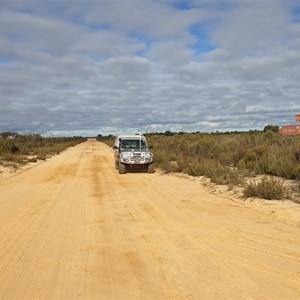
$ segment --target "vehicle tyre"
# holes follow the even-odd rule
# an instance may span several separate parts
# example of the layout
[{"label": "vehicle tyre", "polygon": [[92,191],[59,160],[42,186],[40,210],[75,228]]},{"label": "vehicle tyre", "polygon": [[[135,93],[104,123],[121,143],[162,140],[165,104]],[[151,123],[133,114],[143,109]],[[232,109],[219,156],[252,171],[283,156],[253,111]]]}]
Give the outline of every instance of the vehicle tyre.
[{"label": "vehicle tyre", "polygon": [[115,169],[118,170],[118,163],[115,159]]},{"label": "vehicle tyre", "polygon": [[152,163],[148,165],[148,171],[147,169],[148,173],[154,173],[154,167],[153,163]]},{"label": "vehicle tyre", "polygon": [[119,162],[118,166],[118,170],[119,174],[125,174],[126,172],[126,165]]}]

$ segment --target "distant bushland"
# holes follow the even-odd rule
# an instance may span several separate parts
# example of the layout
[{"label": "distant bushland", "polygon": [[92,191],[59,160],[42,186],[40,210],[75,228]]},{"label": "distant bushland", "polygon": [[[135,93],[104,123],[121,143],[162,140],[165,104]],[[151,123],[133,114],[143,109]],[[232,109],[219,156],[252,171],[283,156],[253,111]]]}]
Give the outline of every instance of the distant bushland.
[{"label": "distant bushland", "polygon": [[45,160],[46,158],[59,153],[68,148],[82,142],[87,139],[80,137],[57,137],[45,138],[38,134],[30,134],[24,135],[13,132],[2,132],[0,135],[0,164],[5,165],[9,165],[15,167],[25,164],[29,162],[34,162],[40,159]]},{"label": "distant bushland", "polygon": [[[244,178],[259,175],[269,175],[300,181],[300,136],[280,136],[278,131],[279,127],[268,125],[261,131],[213,133],[203,133],[199,132],[191,133],[176,133],[168,131],[164,133],[152,133],[146,134],[148,142],[153,148],[155,163],[156,167],[166,172],[181,172],[193,176],[206,176],[212,179],[210,180],[217,184],[238,185],[243,183]],[[101,137],[102,140],[111,146],[113,142],[113,136]],[[263,183],[262,188],[269,186]]]}]

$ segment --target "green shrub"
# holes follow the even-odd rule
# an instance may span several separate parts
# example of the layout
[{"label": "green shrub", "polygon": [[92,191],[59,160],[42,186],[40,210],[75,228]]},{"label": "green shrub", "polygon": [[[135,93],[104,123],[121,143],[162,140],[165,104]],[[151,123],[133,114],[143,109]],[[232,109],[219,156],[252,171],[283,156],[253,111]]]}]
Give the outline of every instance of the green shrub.
[{"label": "green shrub", "polygon": [[26,157],[22,155],[16,155],[11,153],[8,153],[4,154],[1,158],[2,162],[7,162],[14,163],[19,165],[23,165],[26,164]]},{"label": "green shrub", "polygon": [[16,133],[10,132],[0,133],[0,156],[2,166],[6,162],[14,163],[15,166],[26,163],[32,160],[27,158],[29,156],[33,156],[39,159],[46,159],[47,156],[49,156],[60,153],[67,148],[73,146],[86,140],[86,139],[81,137],[59,138],[43,138],[40,134],[35,134],[21,135]]},{"label": "green shrub", "polygon": [[268,125],[264,127],[263,132],[271,131],[274,132],[279,132],[279,126],[273,125]]},{"label": "green shrub", "polygon": [[245,161],[244,159],[240,159],[238,162],[237,166],[239,170],[243,170],[241,171],[245,170],[246,166]]},{"label": "green shrub", "polygon": [[247,197],[257,197],[270,200],[273,199],[278,199],[289,198],[290,196],[290,192],[288,188],[284,186],[283,181],[275,178],[273,177],[264,177],[258,182],[252,181],[247,184],[246,185],[244,191],[244,196]]},{"label": "green shrub", "polygon": [[256,159],[256,153],[252,150],[247,150],[245,154],[245,158],[244,158],[246,162],[253,161],[257,160]]},{"label": "green shrub", "polygon": [[184,170],[188,175],[197,176],[206,176],[211,178],[221,176],[226,172],[224,167],[220,164],[215,162],[211,159],[203,160],[200,161],[196,159],[194,159],[188,164]]},{"label": "green shrub", "polygon": [[294,153],[294,158],[295,156],[296,161],[300,161],[300,150],[297,149]]},{"label": "green shrub", "polygon": [[[207,176],[217,183],[228,184],[228,182],[235,182],[240,183],[243,176],[250,174],[262,174],[283,177],[289,179],[300,179],[300,135],[283,137],[278,134],[278,126],[269,125],[262,131],[219,133],[177,133],[171,132],[146,134],[149,143],[153,148],[155,166],[167,172],[182,172],[194,176]],[[114,138],[112,135],[107,137],[99,137],[100,140],[112,145]]]}]

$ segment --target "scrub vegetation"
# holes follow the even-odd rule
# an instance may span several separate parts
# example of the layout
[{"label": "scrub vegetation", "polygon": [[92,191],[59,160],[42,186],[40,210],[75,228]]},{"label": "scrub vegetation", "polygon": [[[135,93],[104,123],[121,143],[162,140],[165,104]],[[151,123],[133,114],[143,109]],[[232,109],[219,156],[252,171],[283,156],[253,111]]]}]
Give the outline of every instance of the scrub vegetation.
[{"label": "scrub vegetation", "polygon": [[[290,195],[289,189],[279,181],[268,178],[260,182],[254,181],[246,183],[245,178],[254,178],[258,175],[268,175],[298,181],[300,180],[300,136],[288,136],[284,137],[279,134],[279,127],[270,125],[265,127],[263,131],[236,132],[222,133],[183,133],[185,132],[175,133],[171,132],[146,134],[149,145],[153,147],[155,166],[166,172],[181,172],[193,176],[205,176],[210,178],[213,183],[221,185],[236,186],[240,185],[244,187],[244,195],[247,197],[262,197],[268,199],[280,199]],[[111,145],[114,137],[110,136],[101,139]]]},{"label": "scrub vegetation", "polygon": [[49,157],[53,155],[58,154],[67,148],[75,145],[82,142],[87,139],[81,137],[55,138],[45,138],[38,134],[34,134],[22,135],[17,133],[11,132],[2,132],[0,135],[0,164],[4,166],[10,166],[16,168],[29,162],[35,162],[38,160],[44,160]]},{"label": "scrub vegetation", "polygon": [[272,177],[263,177],[260,181],[256,181],[252,180],[247,184],[244,190],[244,195],[247,197],[258,197],[266,199],[275,199],[290,198],[290,192],[288,189],[284,187],[284,184],[282,180]]}]

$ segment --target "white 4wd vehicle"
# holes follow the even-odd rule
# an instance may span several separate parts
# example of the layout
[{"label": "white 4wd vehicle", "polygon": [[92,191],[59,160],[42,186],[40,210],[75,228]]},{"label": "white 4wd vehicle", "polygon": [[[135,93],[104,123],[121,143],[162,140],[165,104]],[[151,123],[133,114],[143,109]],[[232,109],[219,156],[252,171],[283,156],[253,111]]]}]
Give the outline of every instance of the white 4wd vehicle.
[{"label": "white 4wd vehicle", "polygon": [[154,173],[153,160],[153,154],[149,150],[146,139],[143,135],[118,135],[115,140],[114,147],[115,167],[119,172],[120,174],[124,174],[128,168],[136,168],[143,169],[149,173]]}]

